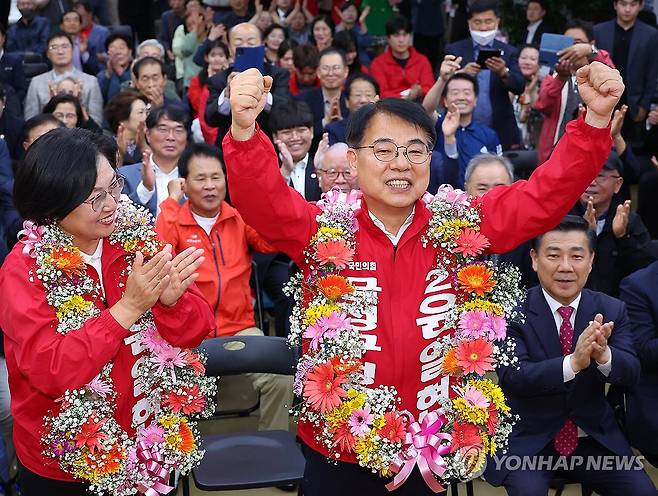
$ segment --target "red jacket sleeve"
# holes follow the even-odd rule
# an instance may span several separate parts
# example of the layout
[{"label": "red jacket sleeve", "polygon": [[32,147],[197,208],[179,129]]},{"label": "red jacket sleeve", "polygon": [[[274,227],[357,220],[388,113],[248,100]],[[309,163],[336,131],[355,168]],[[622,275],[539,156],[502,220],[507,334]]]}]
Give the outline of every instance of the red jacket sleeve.
[{"label": "red jacket sleeve", "polygon": [[160,205],[160,214],[156,217],[155,228],[159,238],[166,243],[171,244],[175,252],[181,251],[178,245],[179,237],[177,226],[178,213],[181,207],[179,203],[172,198],[166,198]]},{"label": "red jacket sleeve", "polygon": [[370,69],[370,74],[378,83],[380,87],[380,98],[396,97],[400,97],[399,93],[396,94],[395,90],[389,87],[388,80],[386,75],[385,64],[382,58],[383,54],[373,60]]},{"label": "red jacket sleeve", "polygon": [[567,124],[566,133],[559,141],[549,160],[535,170],[528,181],[519,181],[509,186],[498,186],[482,197],[482,221],[481,230],[491,243],[490,252],[495,253],[502,253],[510,250],[524,242],[556,226],[574,205],[578,199],[598,173],[609,155],[612,144],[609,128],[597,128],[587,125],[582,117]]},{"label": "red jacket sleeve", "polygon": [[0,308],[0,324],[5,334],[7,354],[12,353],[19,369],[32,386],[43,394],[53,398],[60,398],[67,389],[77,388],[87,383],[100,372],[104,365],[117,354],[124,340],[131,333],[115,320],[108,310],[103,310],[99,316],[88,319],[82,327],[65,335],[56,332],[57,321],[54,309],[47,304],[44,285],[35,277],[30,282],[28,259],[24,257],[19,249],[15,249],[7,258],[0,273],[0,289],[3,295],[12,295],[12,304],[5,302]]},{"label": "red jacket sleeve", "polygon": [[297,264],[303,260],[303,252],[318,227],[315,218],[319,211],[318,207],[307,201],[286,184],[279,170],[278,160],[272,144],[266,135],[258,128],[253,137],[245,141],[234,140],[230,131],[226,135],[223,141],[224,156],[228,172],[229,190],[233,203],[246,223],[253,228],[276,249],[285,253]]},{"label": "red jacket sleeve", "polygon": [[193,116],[196,117],[199,115],[200,104],[202,88],[198,74],[192,78],[188,90],[188,100],[193,111]]},{"label": "red jacket sleeve", "polygon": [[557,111],[559,112],[560,108],[559,104],[563,87],[567,83],[556,75],[554,76],[547,76],[542,80],[538,97],[533,106],[537,110],[546,115],[550,115]]},{"label": "red jacket sleeve", "polygon": [[278,251],[271,245],[266,241],[251,227],[245,224],[245,234],[247,241],[248,245],[252,250],[257,251],[263,253],[273,253]]}]

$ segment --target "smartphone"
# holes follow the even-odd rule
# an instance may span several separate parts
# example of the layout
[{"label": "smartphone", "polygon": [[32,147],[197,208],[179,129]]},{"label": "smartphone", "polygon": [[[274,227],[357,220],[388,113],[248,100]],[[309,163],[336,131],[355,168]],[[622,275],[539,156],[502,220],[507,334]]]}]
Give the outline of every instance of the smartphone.
[{"label": "smartphone", "polygon": [[235,59],[233,66],[233,70],[236,71],[241,72],[251,68],[257,68],[262,74],[264,70],[265,47],[262,45],[255,47],[237,47]]},{"label": "smartphone", "polygon": [[540,65],[545,65],[552,68],[558,63],[559,59],[557,52],[558,52],[574,44],[574,39],[568,36],[549,33],[543,33],[540,44],[540,52],[539,61]]},{"label": "smartphone", "polygon": [[502,57],[503,51],[499,49],[480,49],[477,61],[476,61],[481,67],[485,67],[485,63],[489,58],[498,57]]}]

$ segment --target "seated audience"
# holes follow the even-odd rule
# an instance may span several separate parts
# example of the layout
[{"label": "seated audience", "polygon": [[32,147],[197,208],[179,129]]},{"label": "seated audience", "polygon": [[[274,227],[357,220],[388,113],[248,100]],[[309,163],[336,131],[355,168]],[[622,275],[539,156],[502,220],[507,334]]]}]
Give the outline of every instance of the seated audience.
[{"label": "seated audience", "polygon": [[289,88],[291,95],[296,96],[306,90],[320,87],[320,79],[318,78],[319,54],[314,46],[307,44],[301,44],[292,49],[293,65],[293,71],[290,72]]},{"label": "seated audience", "polygon": [[40,137],[53,129],[63,128],[64,124],[52,114],[48,114],[40,113],[26,121],[23,130],[23,147],[25,151]]},{"label": "seated audience", "polygon": [[206,30],[205,19],[199,1],[197,1],[187,3],[185,22],[176,28],[172,44],[172,50],[175,56],[176,78],[179,89],[184,90],[188,88],[192,77],[199,73],[200,66],[194,63],[193,58],[197,49],[206,37]]},{"label": "seated audience", "polygon": [[[224,167],[219,158],[219,149],[204,143],[192,145],[180,158],[178,169],[181,178],[169,184],[169,198],[163,201],[156,225],[158,235],[178,253],[190,247],[203,248],[206,254],[204,261],[198,270],[199,276],[195,283],[214,312],[216,329],[207,337],[250,335],[263,336],[263,331],[256,327],[250,284],[251,266],[251,249],[269,253],[273,250],[253,229],[246,225],[236,210],[225,202],[226,182]],[[288,430],[288,409],[292,403],[292,376],[269,374],[249,374],[254,387],[260,394],[259,430],[277,429]],[[184,193],[188,200],[181,206]]]},{"label": "seated audience", "polygon": [[295,41],[288,39],[281,43],[277,52],[277,66],[283,69],[288,70],[291,78],[294,73],[294,62],[293,51],[297,44]]},{"label": "seated audience", "polygon": [[17,0],[16,5],[21,14],[20,19],[7,30],[7,43],[5,49],[9,52],[32,52],[41,54],[45,54],[47,49],[49,35],[51,30],[50,22],[44,17],[36,15],[36,9],[35,0]]},{"label": "seated audience", "polygon": [[214,23],[223,25],[226,31],[229,31],[236,26],[242,23],[248,23],[253,15],[249,10],[249,0],[230,0],[228,2],[230,9],[226,10],[220,10],[215,12]]},{"label": "seated audience", "polygon": [[15,114],[22,113],[23,103],[27,89],[27,81],[24,72],[22,55],[17,53],[10,53],[5,50],[6,46],[6,28],[0,23],[0,81],[4,86],[5,97],[7,97],[11,111]]},{"label": "seated audience", "polygon": [[72,78],[80,84],[80,102],[95,122],[102,123],[103,98],[96,78],[80,71],[73,66],[73,42],[67,34],[58,33],[51,35],[48,39],[48,59],[52,65],[52,70],[39,75],[32,78],[27,93],[24,112],[26,120],[41,112],[44,106],[52,96],[52,85],[66,78]]},{"label": "seated audience", "polygon": [[[357,73],[350,77],[345,86],[345,106],[350,113],[353,113],[365,105],[378,101],[379,99],[380,88],[376,80],[370,75],[361,73]],[[324,129],[328,134],[329,144],[332,145],[338,142],[346,142],[346,131],[349,118],[345,118],[328,124]]]},{"label": "seated audience", "polygon": [[[163,69],[166,73],[165,67],[166,53],[164,48],[156,39],[147,39],[139,44],[136,51],[136,56],[132,66],[133,68],[137,61],[143,58],[150,57],[158,59],[163,65]],[[180,101],[180,97],[177,92],[175,81],[171,80],[167,78],[164,89],[164,96],[170,101]],[[125,81],[121,84],[122,90],[134,90],[139,91],[138,84],[133,77],[130,81]]]},{"label": "seated audience", "polygon": [[159,206],[168,196],[167,184],[171,181],[179,178],[178,167],[178,161],[186,147],[189,127],[189,115],[178,105],[168,105],[151,109],[146,119],[146,141],[149,149],[144,150],[142,162],[124,166],[119,169],[119,173],[124,177],[125,181],[124,191],[132,201],[146,207],[155,218],[160,210]]},{"label": "seated audience", "polygon": [[283,25],[287,25],[289,38],[295,41],[300,45],[309,44],[311,40],[310,23],[313,19],[312,15],[300,7],[300,2],[296,2],[294,8],[287,16]]},{"label": "seated audience", "polygon": [[73,4],[73,8],[80,16],[82,20],[80,35],[81,40],[86,40],[90,50],[94,52],[98,63],[103,68],[107,59],[106,40],[111,34],[109,29],[105,25],[94,23],[94,10],[89,0],[74,0]]},{"label": "seated audience", "polygon": [[97,133],[102,133],[102,130],[98,124],[86,114],[80,103],[79,99],[75,96],[63,93],[55,96],[44,106],[43,113],[52,114],[63,123],[66,128],[72,129],[77,127]]},{"label": "seated audience", "polygon": [[[518,50],[512,46],[494,39],[500,23],[496,0],[474,0],[470,5],[468,23],[471,34],[468,38],[446,46],[445,53],[461,58],[462,71],[477,79],[480,94],[473,116],[473,120],[495,130],[501,142],[504,151],[521,146],[520,132],[516,124],[513,108],[509,96],[510,92],[518,96],[524,89],[524,82],[518,66]],[[484,66],[480,66],[477,62],[481,50],[494,49],[502,51],[500,57],[495,56],[487,59]]]},{"label": "seated audience", "polygon": [[113,97],[107,104],[104,111],[105,118],[110,130],[116,139],[120,157],[117,161],[119,165],[136,163],[142,160],[143,153],[146,149],[145,122],[147,116],[146,107],[148,103],[147,98],[140,94],[132,92],[122,92]]},{"label": "seated audience", "polygon": [[21,159],[23,155],[22,138],[24,122],[22,114],[13,112],[7,107],[7,97],[5,93],[5,86],[0,83],[0,135],[6,140],[10,155],[13,160],[17,160]]},{"label": "seated audience", "polygon": [[105,102],[107,102],[121,91],[122,83],[131,81],[131,75],[130,66],[132,59],[132,39],[123,33],[114,33],[107,37],[105,41],[106,61],[105,68],[98,72],[96,76]]},{"label": "seated audience", "polygon": [[533,108],[533,106],[538,96],[540,84],[539,65],[539,50],[536,46],[528,45],[522,48],[519,54],[519,65],[520,71],[524,78],[525,86],[523,93],[517,96],[513,95],[514,109],[517,125],[520,129],[523,147],[527,149],[535,149],[538,141],[539,134],[541,127],[542,114]]},{"label": "seated audience", "polygon": [[526,19],[528,24],[525,28],[521,41],[524,44],[539,46],[541,42],[542,35],[545,33],[555,33],[554,29],[551,24],[546,21],[545,17],[547,13],[546,4],[546,0],[531,0],[527,2],[526,11]]},{"label": "seated audience", "polygon": [[361,63],[359,56],[357,41],[355,34],[351,31],[342,31],[335,34],[332,46],[335,48],[343,52],[345,55],[348,68],[348,76],[351,76],[357,73],[367,73],[369,72],[368,68]]},{"label": "seated audience", "polygon": [[[606,383],[618,386],[631,387],[637,383],[640,375],[640,364],[635,352],[631,325],[624,303],[601,293],[583,289],[594,260],[595,237],[587,222],[576,216],[567,216],[557,227],[532,241],[531,257],[541,285],[531,289],[523,306],[524,323],[510,325],[507,338],[514,344],[518,363],[498,368],[499,381],[511,410],[520,415],[510,435],[506,454],[489,462],[485,474],[486,480],[495,486],[503,485],[509,495],[539,496],[548,494],[550,484],[555,475],[563,473],[568,479],[585,484],[599,494],[610,495],[616,494],[653,495],[658,494],[649,476],[635,465],[626,469],[614,467],[610,470],[591,470],[592,457],[632,457],[633,453],[617,422],[605,395]],[[534,470],[520,468],[512,471],[506,461],[513,456],[545,461]],[[583,457],[583,464],[570,463],[575,457]],[[558,464],[558,457],[564,457],[566,463]],[[559,465],[566,469],[558,472]]]},{"label": "seated audience", "polygon": [[162,13],[160,20],[160,30],[157,39],[164,47],[171,59],[173,59],[172,44],[173,38],[176,30],[184,21],[186,0],[168,0],[169,10]]},{"label": "seated audience", "polygon": [[322,14],[315,17],[310,24],[310,33],[309,42],[316,47],[319,53],[328,48],[332,45],[335,28],[333,22],[329,16]]},{"label": "seated audience", "polygon": [[322,153],[319,148],[315,158],[315,168],[318,178],[320,188],[323,194],[335,188],[343,192],[348,193],[352,190],[358,189],[358,181],[356,168],[351,167],[348,161],[347,156],[348,145],[343,142],[339,142],[327,147]]},{"label": "seated audience", "polygon": [[278,65],[278,50],[282,42],[286,40],[287,34],[284,28],[277,24],[273,24],[263,32],[263,37],[265,48],[265,57],[268,62],[274,65]]},{"label": "seated audience", "polygon": [[373,60],[370,70],[371,74],[379,82],[382,98],[398,97],[414,101],[421,99],[430,89],[435,82],[430,63],[426,57],[416,51],[411,42],[411,24],[403,17],[396,17],[386,23],[386,33],[388,44],[386,52],[380,55]]},{"label": "seated audience", "polygon": [[95,48],[89,46],[88,39],[84,38],[80,35],[82,28],[82,19],[79,13],[74,10],[70,10],[61,15],[60,32],[67,34],[73,42],[73,66],[78,70],[94,75],[102,68],[96,58]]},{"label": "seated audience", "polygon": [[170,99],[165,93],[165,89],[167,81],[167,76],[164,69],[164,65],[159,59],[152,57],[144,57],[136,61],[133,65],[132,69],[133,81],[135,89],[148,98],[150,106],[155,107],[172,104],[176,104],[180,105],[180,100],[174,99]]}]

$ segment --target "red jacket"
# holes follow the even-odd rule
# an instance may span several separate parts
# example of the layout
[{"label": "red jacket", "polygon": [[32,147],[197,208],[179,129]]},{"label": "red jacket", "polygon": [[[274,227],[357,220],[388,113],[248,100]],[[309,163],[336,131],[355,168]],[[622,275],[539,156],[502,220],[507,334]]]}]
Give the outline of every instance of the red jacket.
[{"label": "red jacket", "polygon": [[[117,396],[116,420],[131,436],[135,431],[130,425],[135,420],[138,425],[146,422],[148,413],[147,403],[142,393],[135,397],[131,371],[141,352],[129,330],[125,329],[113,318],[108,309],[121,298],[126,281],[127,255],[120,245],[112,245],[105,238],[101,258],[107,306],[99,299],[93,302],[102,311],[100,315],[90,319],[80,328],[64,336],[56,332],[57,321],[54,309],[47,304],[44,285],[35,276],[32,282],[30,272],[37,265],[35,260],[22,254],[23,245],[19,242],[7,257],[0,271],[0,290],[2,295],[11,295],[11,302],[6,301],[0,308],[0,325],[5,335],[5,350],[11,394],[11,412],[14,422],[14,441],[18,458],[31,471],[47,478],[68,481],[74,480],[70,475],[60,470],[58,462],[43,457],[40,439],[43,433],[43,418],[50,410],[56,415],[60,405],[56,401],[66,390],[79,388],[95,377],[107,362],[112,361],[114,365],[111,374]],[[156,304],[152,309],[158,332],[172,345],[187,348],[196,347],[214,326],[212,314],[198,289],[192,285],[172,309]],[[98,281],[96,271],[88,267],[88,274]]]},{"label": "red jacket", "polygon": [[[553,143],[559,122],[562,99],[562,91],[566,81],[559,78],[556,73],[554,76],[548,75],[542,80],[538,97],[533,106],[543,114],[544,118],[541,129],[537,149],[537,164],[540,165],[546,161],[549,157],[554,148]],[[614,68],[614,64],[608,53],[604,50],[599,50],[595,60]]]},{"label": "red jacket", "polygon": [[209,89],[207,84],[203,85],[201,83],[198,75],[192,78],[188,90],[188,99],[193,112],[193,118],[198,118],[203,136],[206,143],[213,145],[216,143],[218,132],[218,128],[209,126],[206,122],[204,117],[206,104],[209,97]]},{"label": "red jacket", "polygon": [[431,66],[427,58],[411,47],[409,50],[410,54],[405,67],[401,67],[392,55],[389,48],[382,54],[375,58],[370,67],[370,74],[376,79],[380,86],[380,98],[395,97],[400,97],[402,91],[409,89],[416,83],[420,84],[424,96],[431,88],[435,81]]},{"label": "red jacket", "polygon": [[[422,247],[420,238],[427,228],[430,214],[420,199],[416,204],[414,219],[395,248],[385,234],[371,220],[364,201],[357,218],[359,226],[356,236],[356,252],[352,266],[340,273],[350,278],[353,284],[379,291],[379,301],[375,312],[351,320],[360,330],[366,346],[364,371],[373,386],[387,384],[396,386],[402,401],[399,410],[408,410],[418,418],[419,412],[437,409],[439,396],[448,396],[448,383],[436,373],[433,340],[454,330],[444,327],[445,311],[454,301],[451,285],[451,274],[441,275],[439,270],[432,272],[437,253],[434,249]],[[491,252],[505,252],[558,224],[598,172],[607,158],[611,146],[610,129],[591,128],[582,120],[569,124],[567,134],[561,141],[549,162],[535,171],[530,180],[495,188],[483,197],[481,232],[491,241]],[[253,138],[244,142],[235,141],[229,132],[223,142],[232,200],[246,221],[274,246],[289,255],[304,271],[308,270],[302,253],[317,229],[316,215],[320,211],[315,204],[306,202],[282,180],[275,151],[266,135],[260,130]],[[300,421],[298,432],[306,444],[326,455],[325,447],[316,443],[312,427]]]},{"label": "red jacket", "polygon": [[160,204],[161,211],[156,222],[156,230],[162,239],[173,246],[176,252],[180,252],[190,247],[203,248],[206,254],[205,259],[198,271],[199,277],[195,282],[214,312],[215,320],[215,327],[208,337],[233,335],[237,332],[255,325],[250,279],[252,259],[250,249],[263,252],[276,251],[260,237],[252,228],[245,224],[238,212],[225,202],[222,203],[221,212],[209,236],[193,217],[188,201],[181,207],[174,199],[168,198]]}]

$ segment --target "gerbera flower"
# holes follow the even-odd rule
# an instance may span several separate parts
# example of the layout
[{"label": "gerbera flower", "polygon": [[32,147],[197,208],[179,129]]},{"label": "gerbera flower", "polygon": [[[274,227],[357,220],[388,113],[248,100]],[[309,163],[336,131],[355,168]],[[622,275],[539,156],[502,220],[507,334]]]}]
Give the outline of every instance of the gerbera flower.
[{"label": "gerbera flower", "polygon": [[307,327],[303,334],[303,338],[311,339],[309,345],[311,350],[318,350],[319,348],[320,341],[326,330],[317,323]]},{"label": "gerbera flower", "polygon": [[197,374],[201,375],[205,375],[205,368],[204,364],[200,360],[199,356],[190,350],[184,350],[183,352],[184,356],[184,360],[186,364],[192,368]]},{"label": "gerbera flower", "polygon": [[149,350],[153,352],[157,352],[164,347],[170,347],[169,343],[164,340],[159,334],[155,326],[153,326],[146,329],[141,333],[141,337],[140,344],[145,347]]},{"label": "gerbera flower", "polygon": [[206,403],[206,399],[201,393],[197,384],[191,387],[182,388],[180,394],[172,391],[166,393],[163,399],[163,403],[172,410],[177,413],[182,413],[186,415],[201,412],[204,408]]},{"label": "gerbera flower", "polygon": [[70,440],[60,437],[51,443],[51,447],[52,451],[57,457],[61,457],[68,453],[72,451],[76,448],[76,444]]},{"label": "gerbera flower", "polygon": [[359,371],[361,370],[362,366],[362,362],[359,360],[351,360],[345,361],[342,357],[337,356],[333,358],[332,357],[331,362],[335,372],[338,375],[344,375]]},{"label": "gerbera flower", "polygon": [[488,267],[483,264],[472,264],[458,271],[458,281],[462,289],[464,289],[469,292],[473,292],[480,296],[483,296],[494,288],[497,282],[493,279],[493,273]]},{"label": "gerbera flower", "polygon": [[321,265],[333,264],[338,269],[344,269],[354,256],[354,250],[347,245],[345,241],[341,240],[332,240],[317,244],[316,257],[320,264]]},{"label": "gerbera flower", "polygon": [[371,413],[370,407],[366,407],[365,409],[359,409],[353,411],[349,420],[348,424],[353,435],[358,436],[362,436],[370,431],[370,424],[372,424],[374,417]]},{"label": "gerbera flower", "polygon": [[389,412],[384,414],[385,424],[378,432],[381,437],[392,442],[401,442],[405,437],[406,433],[405,420],[394,412]]},{"label": "gerbera flower", "polygon": [[179,425],[180,444],[179,448],[183,453],[188,454],[192,452],[196,447],[193,431],[191,429],[185,421],[181,421]]},{"label": "gerbera flower", "polygon": [[[351,326],[351,320],[344,313],[332,312],[330,315],[322,317],[318,320],[317,324],[322,327],[323,327],[326,332],[332,330],[336,331],[343,330],[348,330]],[[332,337],[336,337],[333,334]]]},{"label": "gerbera flower", "polygon": [[336,376],[331,362],[326,362],[315,367],[312,371],[307,374],[304,386],[304,395],[309,402],[312,409],[325,413],[340,405],[341,399],[348,394],[340,387],[346,380],[344,376]]},{"label": "gerbera flower", "polygon": [[493,315],[489,315],[489,340],[492,341],[501,340],[505,339],[506,335],[507,325],[505,318],[501,316]]},{"label": "gerbera flower", "polygon": [[461,253],[465,256],[473,257],[478,255],[483,252],[486,248],[490,246],[490,243],[486,237],[473,229],[467,228],[457,237],[455,241],[457,245],[454,252]]},{"label": "gerbera flower", "polygon": [[50,256],[54,266],[66,274],[66,276],[70,278],[75,275],[83,275],[86,271],[86,265],[78,249],[74,248],[58,247],[53,249]]},{"label": "gerbera flower", "polygon": [[463,370],[465,374],[474,373],[482,375],[487,371],[493,371],[492,345],[484,339],[477,339],[472,341],[466,341],[459,344],[455,353],[459,365]]},{"label": "gerbera flower", "polygon": [[340,451],[346,452],[350,452],[354,450],[356,441],[351,431],[350,427],[346,423],[342,423],[333,431],[334,437],[334,446],[337,446]]},{"label": "gerbera flower", "polygon": [[88,453],[85,460],[88,466],[94,473],[94,477],[99,477],[117,472],[120,470],[122,461],[125,457],[125,453],[117,444],[113,445],[109,451],[102,456],[93,456],[92,453]]},{"label": "gerbera flower", "polygon": [[493,435],[495,432],[498,425],[499,418],[498,411],[493,403],[490,403],[488,409],[488,414],[489,414],[487,422],[487,430],[489,435]]},{"label": "gerbera flower", "polygon": [[158,374],[162,374],[166,369],[170,370],[173,382],[176,381],[174,370],[175,367],[183,368],[186,364],[184,354],[180,348],[174,347],[165,347],[154,352],[153,361],[158,365],[157,372]]},{"label": "gerbera flower", "polygon": [[473,447],[482,447],[482,441],[479,430],[474,424],[466,423],[454,422],[452,432],[450,433],[452,437],[450,448],[450,452],[453,453],[458,450],[461,449]]},{"label": "gerbera flower", "polygon": [[85,446],[88,447],[91,453],[95,452],[97,450],[104,450],[100,442],[107,439],[107,435],[100,430],[106,422],[106,420],[96,421],[95,418],[89,417],[85,423],[81,426],[80,430],[76,435],[74,439],[76,443],[76,447],[80,448]]},{"label": "gerbera flower", "polygon": [[444,355],[441,368],[444,374],[449,375],[457,375],[463,372],[459,365],[458,360],[456,356],[455,349],[451,349]]},{"label": "gerbera flower", "polygon": [[459,320],[458,327],[461,332],[460,336],[473,339],[485,336],[491,332],[490,325],[490,321],[486,312],[477,310],[478,311],[469,311],[462,313]]},{"label": "gerbera flower", "polygon": [[101,379],[100,376],[96,376],[86,385],[92,393],[102,398],[106,398],[112,391],[112,386],[107,382]]},{"label": "gerbera flower", "polygon": [[144,442],[150,447],[156,444],[164,442],[164,436],[165,432],[164,428],[156,424],[153,424],[148,427],[142,428],[139,432],[139,440]]},{"label": "gerbera flower", "polygon": [[466,386],[466,388],[457,390],[459,394],[467,403],[469,407],[476,408],[481,408],[485,409],[489,407],[490,402],[477,388],[470,386]]},{"label": "gerbera flower", "polygon": [[339,299],[343,296],[354,292],[354,288],[345,277],[336,275],[329,275],[318,279],[318,287],[321,293],[325,295],[328,299],[335,300]]}]

